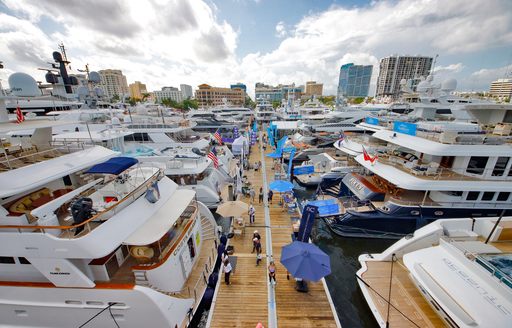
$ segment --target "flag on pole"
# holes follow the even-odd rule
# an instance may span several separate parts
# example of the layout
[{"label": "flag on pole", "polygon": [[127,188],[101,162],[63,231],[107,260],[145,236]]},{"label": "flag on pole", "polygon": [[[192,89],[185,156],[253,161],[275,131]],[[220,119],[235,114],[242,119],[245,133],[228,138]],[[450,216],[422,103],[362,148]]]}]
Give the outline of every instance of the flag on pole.
[{"label": "flag on pole", "polygon": [[208,155],[208,157],[213,163],[215,168],[218,168],[219,164],[218,159],[216,155],[215,146],[214,148],[213,146]]},{"label": "flag on pole", "polygon": [[16,111],[16,120],[18,124],[22,123],[25,119],[23,114],[19,106],[17,106]]},{"label": "flag on pole", "polygon": [[222,138],[220,134],[218,128],[217,130],[214,134],[214,137],[219,144],[220,145],[224,144],[222,142]]},{"label": "flag on pole", "polygon": [[366,161],[370,161],[371,164],[374,164],[377,159],[377,155],[373,156],[373,157],[369,155],[363,145],[362,149],[363,147],[363,159]]}]

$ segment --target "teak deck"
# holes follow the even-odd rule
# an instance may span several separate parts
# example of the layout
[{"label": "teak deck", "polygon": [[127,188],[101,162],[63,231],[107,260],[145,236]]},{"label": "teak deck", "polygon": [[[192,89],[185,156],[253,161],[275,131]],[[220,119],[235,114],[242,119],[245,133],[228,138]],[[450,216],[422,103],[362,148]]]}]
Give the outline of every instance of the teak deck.
[{"label": "teak deck", "polygon": [[[295,290],[295,281],[292,276],[288,281],[286,277],[286,269],[279,262],[282,246],[290,243],[292,231],[290,215],[278,205],[279,195],[274,193],[273,204],[269,204],[271,234],[273,257],[277,267],[277,285],[273,287],[275,295],[275,303],[269,303],[267,267],[269,258],[264,256],[260,265],[256,267],[256,254],[252,252],[252,237],[254,230],[258,230],[262,238],[263,255],[268,254],[266,247],[265,218],[264,204],[258,204],[259,189],[263,184],[263,174],[261,169],[258,171],[250,170],[245,173],[256,191],[255,203],[256,217],[254,226],[249,225],[248,218],[245,218],[245,234],[237,235],[229,241],[235,248],[234,256],[238,257],[236,271],[231,276],[231,285],[224,284],[224,274],[219,275],[220,283],[210,313],[210,327],[239,327],[250,328],[255,327],[260,322],[267,328],[269,328],[269,310],[275,306],[278,327],[339,327],[327,295],[328,291],[322,282],[308,282],[309,293],[301,293]],[[267,182],[273,181],[272,159],[265,157],[265,162]],[[253,146],[251,150],[250,163],[254,163],[261,160],[261,153],[259,147]],[[249,197],[242,197],[243,201],[250,203]]]}]

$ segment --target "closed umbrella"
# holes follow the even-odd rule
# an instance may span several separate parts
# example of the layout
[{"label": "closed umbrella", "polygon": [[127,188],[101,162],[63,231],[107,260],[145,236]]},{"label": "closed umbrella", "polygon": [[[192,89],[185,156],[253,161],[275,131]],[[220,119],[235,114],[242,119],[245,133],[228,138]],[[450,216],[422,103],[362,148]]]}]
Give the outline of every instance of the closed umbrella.
[{"label": "closed umbrella", "polygon": [[224,217],[239,217],[248,212],[249,206],[245,202],[239,201],[228,201],[218,206],[216,213]]},{"label": "closed umbrella", "polygon": [[281,262],[294,277],[300,278],[311,281],[317,281],[331,273],[330,262],[329,256],[317,247],[316,245],[299,241],[295,241],[283,247],[281,255]]},{"label": "closed umbrella", "polygon": [[288,192],[292,190],[293,188],[293,184],[287,181],[283,180],[276,180],[271,183],[270,183],[269,187],[272,191],[276,192],[280,192],[280,193],[284,192]]}]

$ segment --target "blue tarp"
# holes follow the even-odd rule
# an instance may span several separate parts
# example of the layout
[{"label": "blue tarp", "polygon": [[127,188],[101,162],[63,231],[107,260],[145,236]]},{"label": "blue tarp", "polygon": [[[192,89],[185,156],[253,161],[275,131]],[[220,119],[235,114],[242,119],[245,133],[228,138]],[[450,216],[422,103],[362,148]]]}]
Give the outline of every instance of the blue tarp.
[{"label": "blue tarp", "polygon": [[316,206],[318,207],[318,215],[321,217],[339,214],[340,211],[339,206],[336,199],[329,199],[325,200],[320,200],[310,201],[306,204]]},{"label": "blue tarp", "polygon": [[86,173],[112,174],[117,175],[139,162],[136,158],[128,157],[116,157],[108,160],[108,161],[95,165],[89,169]]},{"label": "blue tarp", "polygon": [[314,165],[304,165],[302,166],[298,166],[294,167],[293,171],[294,175],[301,175],[314,173],[315,170]]}]

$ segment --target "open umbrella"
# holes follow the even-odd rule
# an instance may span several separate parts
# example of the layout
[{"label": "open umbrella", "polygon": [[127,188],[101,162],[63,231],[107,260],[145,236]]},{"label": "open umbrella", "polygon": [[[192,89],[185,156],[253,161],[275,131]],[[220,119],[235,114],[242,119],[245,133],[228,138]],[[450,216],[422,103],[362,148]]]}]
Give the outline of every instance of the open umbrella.
[{"label": "open umbrella", "polygon": [[300,278],[311,281],[317,281],[331,273],[330,262],[329,256],[321,250],[314,244],[297,241],[295,241],[283,247],[281,255],[281,262],[294,277]]},{"label": "open umbrella", "polygon": [[228,201],[218,206],[216,213],[224,217],[239,217],[248,212],[249,206],[245,202],[239,201]]},{"label": "open umbrella", "polygon": [[276,180],[271,183],[270,183],[269,187],[272,191],[277,192],[288,192],[292,190],[293,188],[293,184],[287,181],[283,180]]}]

